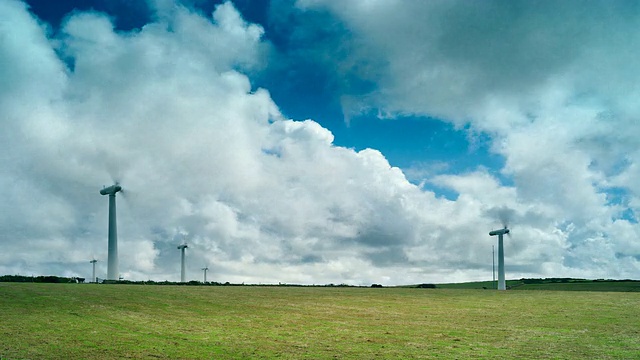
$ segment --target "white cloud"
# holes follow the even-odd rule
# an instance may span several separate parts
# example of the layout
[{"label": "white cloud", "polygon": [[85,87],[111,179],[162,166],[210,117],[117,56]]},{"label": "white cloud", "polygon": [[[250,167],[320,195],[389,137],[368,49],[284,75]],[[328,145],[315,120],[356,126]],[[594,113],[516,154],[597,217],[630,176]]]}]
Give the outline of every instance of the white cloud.
[{"label": "white cloud", "polygon": [[[157,21],[133,32],[116,32],[107,16],[95,13],[77,13],[68,18],[58,39],[48,39],[45,29],[16,1],[3,1],[0,14],[12,22],[0,22],[9,38],[21,38],[20,46],[12,42],[0,43],[1,70],[13,79],[0,85],[0,109],[8,151],[1,156],[0,184],[7,190],[7,200],[0,205],[3,254],[0,258],[0,273],[89,273],[91,256],[99,258],[100,272],[105,273],[107,200],[98,194],[99,186],[118,179],[126,190],[118,198],[120,269],[127,279],[178,280],[179,252],[176,248],[186,234],[189,279],[201,279],[200,267],[209,266],[211,281],[335,283],[366,284],[487,279],[490,275],[489,229],[500,225],[495,212],[505,205],[513,210],[514,241],[509,243],[507,257],[519,275],[556,275],[558,269],[571,273],[591,266],[587,261],[597,254],[606,278],[637,273],[636,251],[619,249],[638,232],[636,223],[608,221],[613,214],[599,188],[613,184],[628,186],[625,179],[633,174],[637,159],[630,155],[625,165],[616,164],[605,151],[594,166],[590,140],[597,144],[626,140],[614,153],[624,153],[634,141],[623,133],[599,129],[599,110],[568,108],[552,96],[531,122],[519,107],[531,99],[515,96],[513,102],[469,96],[469,104],[455,107],[451,94],[471,94],[479,82],[435,96],[419,106],[398,84],[382,78],[382,93],[388,90],[390,112],[426,112],[446,97],[436,113],[471,121],[481,131],[496,132],[495,151],[508,158],[503,173],[515,179],[515,186],[504,186],[496,176],[483,169],[467,174],[442,174],[429,180],[460,194],[455,201],[440,198],[413,185],[375,149],[357,151],[333,145],[333,135],[314,121],[285,120],[266,89],[254,89],[246,74],[260,65],[268,45],[262,38],[262,28],[244,21],[230,3],[223,4],[208,18],[181,7],[158,2]],[[407,13],[386,12],[400,18],[386,18],[381,31],[372,33],[372,46],[395,34],[395,27]],[[432,75],[447,80],[476,81],[474,77],[446,69]],[[502,114],[496,122],[472,119],[472,109]],[[390,61],[405,56],[405,43],[389,49]],[[405,24],[424,36],[431,34],[411,17]],[[514,87],[500,83],[494,92],[502,95]],[[573,122],[553,122],[556,113]],[[392,67],[388,75],[409,76]],[[558,124],[558,131],[546,131],[548,125]],[[536,78],[537,72],[522,75],[524,79]],[[518,114],[520,120],[513,122],[507,114]],[[386,1],[366,9],[368,14]],[[420,66],[421,55],[410,61]],[[591,122],[579,122],[585,115]]]},{"label": "white cloud", "polygon": [[[595,2],[579,9],[573,4],[484,1],[471,6],[466,2],[359,1],[343,2],[301,0],[296,3],[307,15],[319,9],[328,10],[341,20],[346,30],[350,57],[341,62],[378,64],[378,71],[370,72],[367,79],[378,85],[368,91],[345,94],[355,106],[344,111],[357,113],[364,109],[377,109],[387,116],[411,114],[432,116],[491,135],[493,143],[492,150],[506,159],[501,175],[514,185],[505,188],[499,181],[489,189],[484,176],[441,175],[430,180],[438,186],[446,185],[460,193],[457,203],[473,199],[484,204],[500,204],[499,199],[490,197],[499,194],[512,208],[529,208],[537,214],[535,227],[528,218],[520,219],[532,238],[534,229],[563,231],[565,224],[572,224],[578,229],[565,235],[568,248],[565,260],[554,254],[554,261],[563,261],[565,271],[572,272],[572,268],[588,268],[593,259],[605,257],[608,261],[599,272],[638,277],[637,251],[621,254],[609,250],[628,241],[614,220],[622,215],[636,219],[627,226],[637,231],[638,197],[637,181],[633,181],[640,159],[637,155],[639,126],[637,100],[640,75],[630,58],[638,55],[640,38],[635,30],[640,22],[640,16],[629,2]],[[624,197],[619,205],[610,201],[615,195]],[[514,193],[505,197],[507,189]],[[527,244],[528,251],[536,250]]]}]

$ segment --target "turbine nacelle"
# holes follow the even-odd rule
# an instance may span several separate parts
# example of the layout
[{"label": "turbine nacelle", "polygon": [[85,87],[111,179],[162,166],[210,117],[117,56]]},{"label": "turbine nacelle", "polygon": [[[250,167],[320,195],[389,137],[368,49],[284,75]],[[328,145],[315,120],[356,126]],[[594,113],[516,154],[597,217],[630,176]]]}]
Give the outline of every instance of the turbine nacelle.
[{"label": "turbine nacelle", "polygon": [[176,248],[178,249],[182,249],[180,250],[188,248],[187,244],[181,244],[183,245],[180,245]]},{"label": "turbine nacelle", "polygon": [[117,192],[122,191],[122,187],[120,185],[116,184],[113,185],[109,187],[103,188],[100,192],[101,195],[115,195]]},{"label": "turbine nacelle", "polygon": [[490,236],[502,235],[507,234],[510,232],[508,228],[505,227],[505,228],[497,230],[494,230],[489,233]]}]

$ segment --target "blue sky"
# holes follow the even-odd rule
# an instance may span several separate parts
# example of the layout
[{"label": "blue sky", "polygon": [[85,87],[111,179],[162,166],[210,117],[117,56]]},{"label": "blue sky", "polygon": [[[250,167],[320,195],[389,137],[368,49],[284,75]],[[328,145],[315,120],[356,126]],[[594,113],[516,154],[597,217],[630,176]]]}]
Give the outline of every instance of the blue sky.
[{"label": "blue sky", "polygon": [[187,238],[192,279],[208,264],[212,280],[253,282],[388,284],[482,280],[491,278],[491,230],[501,226],[499,213],[510,213],[513,238],[506,243],[507,278],[558,276],[605,278],[637,278],[640,274],[639,212],[638,87],[639,73],[633,64],[638,54],[640,13],[633,1],[592,2],[585,6],[569,3],[492,2],[336,1],[312,0],[281,1],[33,1],[2,0],[0,64],[0,101],[5,143],[0,182],[9,192],[0,223],[9,255],[0,258],[0,272],[81,275],[88,271],[90,257],[99,258],[99,271],[106,272],[106,201],[93,190],[118,179],[128,192],[120,201],[119,226],[122,248],[122,276],[133,279],[178,279],[176,244]]}]

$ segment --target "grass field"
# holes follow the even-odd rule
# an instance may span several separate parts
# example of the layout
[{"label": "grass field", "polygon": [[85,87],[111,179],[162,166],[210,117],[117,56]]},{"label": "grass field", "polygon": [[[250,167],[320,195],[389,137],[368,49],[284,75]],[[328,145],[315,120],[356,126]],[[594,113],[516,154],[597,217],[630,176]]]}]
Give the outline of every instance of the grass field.
[{"label": "grass field", "polygon": [[[540,283],[529,283],[525,280],[507,280],[506,285],[512,290],[543,290],[566,291],[593,291],[616,292],[640,292],[640,281],[628,280],[591,280],[569,279],[565,281],[541,280]],[[449,284],[438,284],[437,287],[443,289],[493,289],[497,286],[495,282],[487,281],[482,282],[453,283]]]},{"label": "grass field", "polygon": [[450,289],[266,287],[248,286],[226,287],[0,283],[0,359],[247,359],[264,358],[305,359],[456,359],[468,358],[537,359],[636,359],[640,353],[640,292],[505,291]]}]

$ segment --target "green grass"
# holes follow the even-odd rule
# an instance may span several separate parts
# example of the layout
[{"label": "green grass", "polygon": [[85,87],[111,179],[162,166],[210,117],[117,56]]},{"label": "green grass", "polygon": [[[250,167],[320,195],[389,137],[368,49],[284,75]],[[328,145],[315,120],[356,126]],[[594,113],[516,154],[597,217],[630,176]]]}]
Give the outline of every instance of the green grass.
[{"label": "green grass", "polygon": [[636,281],[586,281],[584,282],[550,283],[534,284],[523,284],[512,289],[517,290],[550,290],[573,291],[598,291],[621,292],[640,292],[640,282]]},{"label": "green grass", "polygon": [[[540,280],[541,283],[526,283],[528,280],[507,280],[505,284],[513,290],[545,290],[568,291],[593,291],[616,292],[640,292],[640,281],[636,281],[630,280],[626,281],[616,280],[592,280],[570,279],[562,282],[551,279]],[[489,281],[482,282],[453,283],[447,284],[436,284],[437,288],[446,289],[495,289],[496,283]]]},{"label": "green grass", "polygon": [[466,358],[519,359],[631,359],[640,355],[640,293],[624,292],[509,291],[389,288],[231,287],[217,287],[0,283],[0,359],[228,359],[248,358],[315,359],[457,359]]}]

